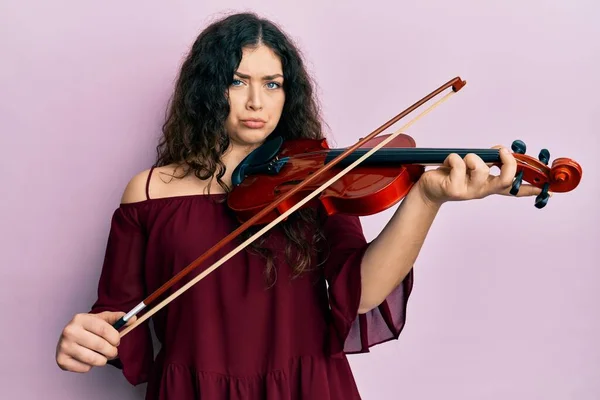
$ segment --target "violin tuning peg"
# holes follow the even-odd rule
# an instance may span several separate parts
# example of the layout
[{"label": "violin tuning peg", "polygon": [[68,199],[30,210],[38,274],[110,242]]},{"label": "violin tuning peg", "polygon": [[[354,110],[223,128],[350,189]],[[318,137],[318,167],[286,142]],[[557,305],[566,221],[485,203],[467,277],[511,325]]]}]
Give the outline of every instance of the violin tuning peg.
[{"label": "violin tuning peg", "polygon": [[539,154],[538,157],[539,160],[546,165],[548,165],[550,157],[549,151],[546,149],[542,149]]},{"label": "violin tuning peg", "polygon": [[526,150],[526,146],[524,142],[520,140],[516,140],[512,142],[511,148],[514,153],[523,154],[525,154]]},{"label": "violin tuning peg", "polygon": [[535,207],[539,209],[540,209],[546,206],[550,197],[549,192],[548,194],[549,184],[547,183],[546,182],[542,189],[542,191],[537,197],[536,195],[535,203]]},{"label": "violin tuning peg", "polygon": [[523,170],[521,170],[515,177],[513,181],[512,186],[510,192],[511,195],[515,196],[518,194],[520,187],[522,183],[523,175]]}]

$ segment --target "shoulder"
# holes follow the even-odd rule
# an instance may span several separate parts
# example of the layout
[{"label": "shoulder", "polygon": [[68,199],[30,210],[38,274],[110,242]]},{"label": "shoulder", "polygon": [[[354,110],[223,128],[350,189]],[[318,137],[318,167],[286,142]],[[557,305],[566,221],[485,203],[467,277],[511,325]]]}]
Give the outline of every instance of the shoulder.
[{"label": "shoulder", "polygon": [[[167,185],[173,178],[181,175],[182,168],[181,165],[173,164],[159,167],[149,168],[138,173],[129,180],[122,195],[121,203],[124,204],[140,202],[148,199],[152,197],[167,197],[172,194],[173,187]],[[155,195],[150,197],[151,192]]]},{"label": "shoulder", "polygon": [[152,169],[150,168],[137,173],[131,178],[127,184],[122,195],[121,203],[125,204],[139,202],[147,199],[146,190],[148,180]]}]

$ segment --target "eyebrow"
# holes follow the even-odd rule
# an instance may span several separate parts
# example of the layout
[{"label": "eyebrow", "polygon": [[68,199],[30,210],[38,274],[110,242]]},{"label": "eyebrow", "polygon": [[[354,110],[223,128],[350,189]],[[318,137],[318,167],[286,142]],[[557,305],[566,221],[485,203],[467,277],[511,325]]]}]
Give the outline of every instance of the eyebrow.
[{"label": "eyebrow", "polygon": [[[278,77],[284,78],[282,74],[272,74],[274,75],[269,75],[263,76],[263,80],[272,80]],[[236,71],[234,74],[240,77],[245,79],[249,79],[251,78],[250,76]]]}]

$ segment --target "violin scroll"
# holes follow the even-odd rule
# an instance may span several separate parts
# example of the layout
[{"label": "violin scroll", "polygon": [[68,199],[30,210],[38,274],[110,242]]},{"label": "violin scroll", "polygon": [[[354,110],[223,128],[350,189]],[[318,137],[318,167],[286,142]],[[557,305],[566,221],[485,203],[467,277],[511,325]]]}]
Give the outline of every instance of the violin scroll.
[{"label": "violin scroll", "polygon": [[542,149],[539,153],[537,159],[525,154],[526,150],[526,146],[524,142],[520,140],[515,140],[512,144],[513,155],[518,162],[517,171],[510,191],[510,195],[517,196],[523,180],[543,190],[535,199],[535,207],[539,209],[543,208],[547,203],[550,197],[549,192],[567,192],[573,190],[579,185],[582,175],[582,167],[575,161],[568,158],[558,158],[553,161],[551,167],[548,166],[550,158],[550,152],[546,149]]}]

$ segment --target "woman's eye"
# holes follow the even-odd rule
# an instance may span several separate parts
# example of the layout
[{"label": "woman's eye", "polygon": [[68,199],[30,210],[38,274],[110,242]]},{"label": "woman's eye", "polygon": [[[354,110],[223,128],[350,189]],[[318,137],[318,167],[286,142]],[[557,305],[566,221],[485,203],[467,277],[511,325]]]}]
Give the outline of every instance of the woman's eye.
[{"label": "woman's eye", "polygon": [[279,83],[275,82],[271,82],[266,85],[273,85],[269,87],[271,88],[269,89],[276,89],[280,87],[281,85]]}]

